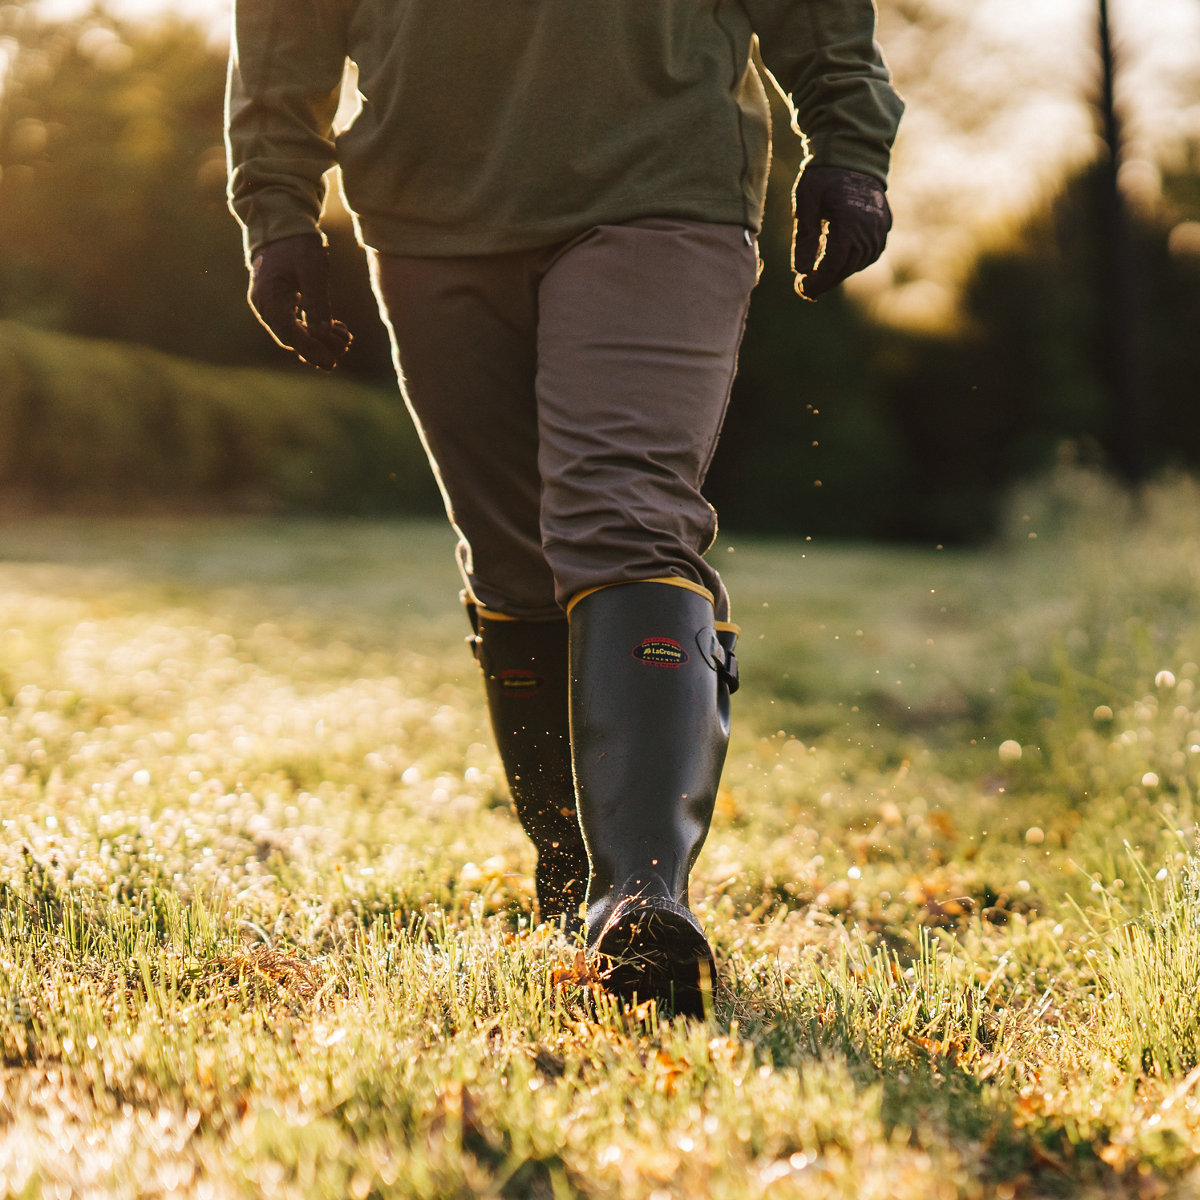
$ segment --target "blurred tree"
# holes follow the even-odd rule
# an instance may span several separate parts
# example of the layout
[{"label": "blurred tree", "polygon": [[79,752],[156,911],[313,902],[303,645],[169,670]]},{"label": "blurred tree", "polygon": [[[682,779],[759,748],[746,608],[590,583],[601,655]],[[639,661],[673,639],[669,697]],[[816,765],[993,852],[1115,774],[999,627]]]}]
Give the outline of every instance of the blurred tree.
[{"label": "blurred tree", "polygon": [[[196,25],[168,17],[151,25],[124,22],[100,6],[74,21],[47,21],[31,3],[0,7],[0,69],[0,315],[84,335],[122,339],[217,362],[264,362],[295,370],[257,325],[244,302],[246,283],[238,230],[226,207],[222,119],[225,49],[210,44]],[[388,376],[388,353],[362,262],[350,238],[336,232],[338,290],[360,339],[358,373]]]},{"label": "blurred tree", "polygon": [[[1008,246],[982,254],[963,291],[961,332],[925,341],[898,334],[880,363],[880,386],[905,444],[903,459],[913,468],[912,492],[903,505],[910,528],[976,537],[990,530],[1000,503],[1013,481],[1050,466],[1065,443],[1096,464],[1117,468],[1126,463],[1128,427],[1110,399],[1111,348],[1104,313],[1111,284],[1105,238],[1109,181],[1107,164],[1099,161],[1066,181],[1057,197],[1023,226]],[[1145,470],[1200,467],[1200,408],[1194,403],[1200,362],[1200,236],[1200,178],[1194,169],[1167,179],[1162,201],[1155,208],[1132,210],[1130,235],[1138,258],[1143,299],[1136,335],[1145,351],[1145,386],[1159,414],[1153,437],[1143,448]]]},{"label": "blurred tree", "polygon": [[[9,49],[0,132],[0,260],[3,314],[86,334],[126,338],[191,353],[228,323],[225,289],[238,287],[236,242],[227,220],[213,221],[223,212],[223,154],[213,105],[222,88],[220,64],[192,27],[168,20],[150,29],[128,27],[101,10],[69,23],[44,22],[31,5],[5,8]],[[236,328],[221,331],[237,341]]]},{"label": "blurred tree", "polygon": [[1137,486],[1145,481],[1153,435],[1153,415],[1144,372],[1139,260],[1127,202],[1119,179],[1126,156],[1124,125],[1117,101],[1118,62],[1107,0],[1098,0],[1098,44],[1100,59],[1100,86],[1096,104],[1104,149],[1096,192],[1101,215],[1096,228],[1101,249],[1104,285],[1097,293],[1103,298],[1099,317],[1104,371],[1116,433],[1113,462],[1127,483]]}]

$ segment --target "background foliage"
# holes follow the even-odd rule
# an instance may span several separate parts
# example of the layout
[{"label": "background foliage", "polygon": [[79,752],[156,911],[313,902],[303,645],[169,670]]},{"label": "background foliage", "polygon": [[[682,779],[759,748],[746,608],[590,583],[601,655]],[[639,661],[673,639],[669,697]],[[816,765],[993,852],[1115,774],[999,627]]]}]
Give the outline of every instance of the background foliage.
[{"label": "background foliage", "polygon": [[[26,381],[3,401],[10,426],[21,403],[54,435],[19,442],[0,469],[0,492],[45,505],[85,504],[88,490],[64,483],[63,461],[90,462],[119,489],[110,464],[129,459],[125,505],[176,500],[175,478],[195,478],[195,459],[221,451],[188,442],[215,429],[208,417],[186,418],[169,437],[143,418],[147,404],[166,404],[176,413],[220,392],[206,407],[262,441],[250,467],[236,457],[185,492],[215,507],[244,507],[251,492],[279,507],[317,511],[403,510],[428,501],[427,473],[391,416],[387,438],[305,441],[317,487],[281,486],[263,462],[289,457],[295,446],[295,425],[261,418],[261,405],[280,405],[288,387],[318,425],[334,409],[371,430],[395,404],[389,352],[358,250],[343,215],[329,214],[338,309],[358,338],[344,375],[374,392],[308,378],[270,343],[244,306],[245,279],[237,228],[225,209],[221,114],[225,51],[182,20],[130,26],[99,9],[73,22],[45,21],[27,4],[0,8],[4,71],[0,101],[0,317],[7,319],[0,366]],[[1068,179],[1011,239],[981,254],[966,281],[957,325],[939,333],[918,333],[882,325],[842,294],[806,306],[794,296],[786,267],[790,229],[787,198],[798,155],[795,140],[781,135],[763,252],[768,265],[756,296],[725,437],[710,478],[710,493],[728,527],[767,532],[962,541],[994,534],[1001,498],[1015,481],[1046,466],[1067,440],[1087,459],[1105,463],[1122,437],[1109,412],[1107,347],[1100,333],[1104,279],[1095,170]],[[1191,401],[1200,362],[1200,261],[1194,223],[1200,216],[1200,151],[1154,203],[1136,211],[1144,321],[1139,331],[1152,410],[1152,465],[1194,465],[1200,458],[1200,424]],[[85,341],[55,344],[70,371],[27,370],[52,352],[20,326],[117,341],[224,366],[270,366],[277,374],[240,387],[182,364],[157,368],[157,401],[140,393],[146,359],[130,348],[127,368],[115,367],[117,350]],[[103,427],[69,416],[85,393],[119,416]],[[358,477],[343,458],[354,445],[367,454]],[[934,20],[919,4],[906,18],[915,24]]]}]

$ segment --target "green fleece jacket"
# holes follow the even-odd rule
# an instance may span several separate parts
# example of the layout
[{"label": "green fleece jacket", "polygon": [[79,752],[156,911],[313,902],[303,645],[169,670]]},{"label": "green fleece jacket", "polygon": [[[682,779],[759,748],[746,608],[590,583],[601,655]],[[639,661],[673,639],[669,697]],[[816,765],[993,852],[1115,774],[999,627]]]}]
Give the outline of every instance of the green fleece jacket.
[{"label": "green fleece jacket", "polygon": [[[444,256],[502,252],[552,244],[600,224],[669,215],[759,228],[770,153],[769,113],[764,87],[750,59],[756,35],[764,64],[791,100],[814,162],[856,169],[884,179],[901,107],[874,39],[873,0],[236,0],[227,112],[231,207],[245,228],[247,253],[272,240],[317,229],[327,169],[340,164],[345,195],[365,244],[387,254]],[[361,111],[335,137],[332,127],[347,59],[356,66]]]}]

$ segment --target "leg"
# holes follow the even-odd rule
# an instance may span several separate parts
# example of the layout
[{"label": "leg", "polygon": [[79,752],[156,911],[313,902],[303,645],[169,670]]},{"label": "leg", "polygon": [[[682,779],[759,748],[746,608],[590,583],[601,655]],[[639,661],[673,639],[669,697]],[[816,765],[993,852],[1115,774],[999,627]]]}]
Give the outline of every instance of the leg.
[{"label": "leg", "polygon": [[677,1011],[700,1016],[714,964],[702,930],[688,908],[687,877],[707,833],[728,735],[728,698],[736,678],[728,604],[719,576],[702,558],[715,533],[715,516],[699,492],[723,420],[750,291],[757,276],[756,255],[738,228],[655,220],[595,231],[560,253],[542,282],[538,380],[544,543],[561,601],[570,600],[571,734],[580,819],[590,857],[586,931],[613,991],[626,1000],[654,998]]},{"label": "leg", "polygon": [[580,814],[591,865],[587,897],[587,933],[612,991],[630,1002],[655,998],[677,1012],[698,1016],[704,1014],[704,992],[716,980],[713,959],[702,929],[689,907],[688,877],[708,832],[729,734],[729,695],[736,686],[735,634],[714,629],[711,602],[689,590],[656,582],[622,584],[590,593],[571,612],[571,722]]},{"label": "leg", "polygon": [[541,920],[561,925],[569,935],[580,929],[588,875],[588,859],[577,817],[572,769],[568,709],[568,631],[566,619],[541,622],[517,621],[479,613],[469,606],[476,633],[476,654],[482,670],[491,723],[518,819],[537,850],[535,883]]},{"label": "leg", "polygon": [[460,259],[406,258],[372,255],[372,278],[391,333],[395,360],[405,399],[432,464],[451,520],[460,537],[460,561],[469,594],[485,607],[525,619],[562,618],[554,597],[552,576],[541,549],[537,419],[535,393],[537,298],[528,255],[502,255]]},{"label": "leg", "polygon": [[374,282],[388,320],[405,393],[460,538],[460,561],[471,600],[468,607],[475,633],[472,642],[482,671],[491,722],[518,818],[538,852],[536,887],[542,919],[577,926],[586,878],[586,853],[577,821],[569,749],[567,694],[567,624],[553,594],[552,578],[541,549],[534,372],[535,297],[526,255],[464,260],[374,258]]},{"label": "leg", "polygon": [[714,597],[717,618],[728,620],[728,602],[719,575],[703,558],[716,534],[716,515],[700,492],[725,415],[751,290],[757,278],[757,254],[739,227],[659,219],[599,228],[565,248],[550,266],[540,286],[537,377],[543,544],[563,607],[589,587],[669,576],[699,585]]}]

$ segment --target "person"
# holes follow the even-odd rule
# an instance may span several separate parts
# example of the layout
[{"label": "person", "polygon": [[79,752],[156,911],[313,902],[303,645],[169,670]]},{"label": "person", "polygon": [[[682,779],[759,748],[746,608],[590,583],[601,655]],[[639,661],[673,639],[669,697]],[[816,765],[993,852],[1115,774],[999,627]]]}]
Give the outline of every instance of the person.
[{"label": "person", "polygon": [[[542,918],[583,932],[607,988],[623,1001],[653,1000],[678,1013],[702,1015],[716,973],[711,947],[688,902],[688,879],[710,823],[729,732],[729,698],[738,682],[729,599],[719,574],[703,556],[715,537],[715,514],[700,492],[725,414],[748,304],[759,270],[757,251],[770,152],[769,106],[753,49],[790,102],[809,151],[794,193],[796,289],[812,300],[879,257],[892,221],[884,188],[901,106],[876,42],[873,0],[236,0],[227,103],[230,205],[243,227],[253,309],[277,342],[320,370],[335,368],[352,339],[332,314],[321,216],[328,170],[337,165],[391,340],[398,377],[460,539],[458,553],[490,717],[518,818],[536,847],[536,892]],[[334,133],[347,61],[356,69],[358,111]]]}]

